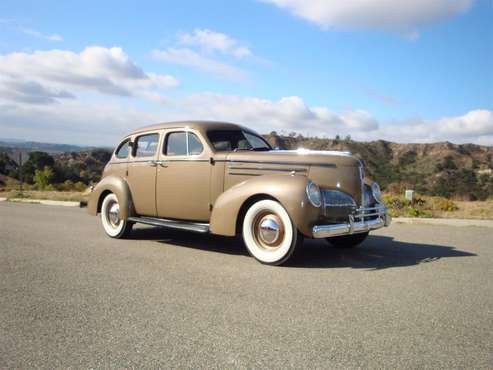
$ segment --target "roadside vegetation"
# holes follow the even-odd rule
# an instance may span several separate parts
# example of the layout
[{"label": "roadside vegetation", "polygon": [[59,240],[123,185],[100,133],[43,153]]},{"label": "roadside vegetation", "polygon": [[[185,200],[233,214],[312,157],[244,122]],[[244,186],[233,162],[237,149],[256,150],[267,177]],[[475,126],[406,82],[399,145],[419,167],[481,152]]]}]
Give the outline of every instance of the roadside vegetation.
[{"label": "roadside vegetation", "polygon": [[[493,219],[493,148],[469,144],[459,145],[448,143],[424,144],[399,144],[382,141],[366,142],[353,141],[349,136],[344,138],[336,137],[332,139],[327,138],[307,137],[294,133],[284,136],[273,132],[265,136],[272,146],[284,149],[296,149],[301,147],[318,150],[343,150],[350,151],[364,162],[367,176],[379,182],[385,194],[384,200],[394,217],[440,217]],[[15,148],[0,148],[0,197],[12,199],[20,198],[80,201],[88,186],[99,181],[103,169],[112,154],[107,149],[94,149],[72,152],[51,154],[40,151],[25,152],[25,158],[21,166],[15,160]],[[412,203],[403,196],[406,189],[416,190]]]}]

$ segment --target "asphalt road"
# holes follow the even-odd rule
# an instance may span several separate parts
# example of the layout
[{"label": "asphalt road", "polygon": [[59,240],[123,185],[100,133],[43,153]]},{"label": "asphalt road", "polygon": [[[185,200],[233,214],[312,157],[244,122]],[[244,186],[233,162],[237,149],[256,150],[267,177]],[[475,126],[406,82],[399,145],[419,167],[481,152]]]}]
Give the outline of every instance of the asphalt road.
[{"label": "asphalt road", "polygon": [[339,251],[321,241],[307,241],[303,250],[288,267],[264,267],[247,255],[239,240],[140,227],[133,234],[133,240],[113,240],[105,236],[98,219],[79,209],[1,202],[0,207],[0,368],[204,368],[447,368],[493,368],[493,231],[485,228],[412,225],[395,225],[374,233],[360,249]]}]

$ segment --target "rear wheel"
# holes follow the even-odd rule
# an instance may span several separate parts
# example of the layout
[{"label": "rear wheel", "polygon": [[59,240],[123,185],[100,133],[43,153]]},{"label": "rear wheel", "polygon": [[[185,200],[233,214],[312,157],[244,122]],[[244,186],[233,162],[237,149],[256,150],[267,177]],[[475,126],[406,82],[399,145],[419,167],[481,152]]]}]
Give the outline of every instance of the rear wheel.
[{"label": "rear wheel", "polygon": [[336,247],[343,248],[352,248],[356,247],[362,243],[367,237],[370,234],[367,232],[363,233],[361,233],[350,235],[346,235],[327,238],[326,239],[329,243]]},{"label": "rear wheel", "polygon": [[287,212],[281,204],[273,200],[260,200],[252,205],[247,211],[243,220],[242,231],[245,244],[250,254],[255,258],[262,263],[272,265],[279,265],[287,261],[298,247],[303,243],[303,238],[290,218]]},{"label": "rear wheel", "polygon": [[104,198],[101,209],[101,218],[103,227],[107,235],[113,238],[124,238],[128,236],[131,231],[133,224],[124,219],[120,218],[120,206],[117,198],[115,194],[111,193]]}]

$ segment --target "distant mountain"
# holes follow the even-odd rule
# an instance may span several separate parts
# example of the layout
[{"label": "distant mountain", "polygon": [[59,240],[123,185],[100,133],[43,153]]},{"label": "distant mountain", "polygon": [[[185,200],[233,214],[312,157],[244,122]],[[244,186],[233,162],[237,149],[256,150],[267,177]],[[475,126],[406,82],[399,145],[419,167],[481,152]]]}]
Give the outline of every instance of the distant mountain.
[{"label": "distant mountain", "polygon": [[[338,150],[349,151],[364,161],[367,176],[379,182],[384,190],[402,193],[404,189],[413,189],[422,194],[469,199],[485,199],[493,197],[493,147],[470,144],[457,145],[447,142],[428,144],[402,144],[383,141],[359,142],[349,139],[328,139],[295,135],[285,136],[272,133],[265,136],[272,146],[287,149],[305,148],[319,150]],[[104,166],[111,156],[111,149],[104,148],[100,149],[73,145],[29,142],[0,143],[0,155],[4,152],[9,156],[4,158],[3,163],[4,173],[15,177],[15,165],[10,159],[18,162],[19,153],[23,155],[23,164],[27,159],[30,152],[37,151],[49,152],[53,160],[58,183],[68,179],[72,181],[92,182],[98,180]],[[0,156],[0,174],[2,166],[2,161]]]},{"label": "distant mountain", "polygon": [[437,195],[470,199],[485,199],[493,196],[493,147],[470,144],[455,144],[446,142],[427,144],[403,144],[384,141],[359,142],[349,139],[332,139],[304,137],[300,135],[283,136],[273,133],[264,136],[275,147],[290,149],[303,148],[319,150],[336,150],[349,151],[364,161],[367,174],[370,178],[379,182],[384,189],[401,193],[407,188],[415,190],[422,194]]},{"label": "distant mountain", "polygon": [[95,147],[73,145],[69,144],[45,143],[43,142],[27,141],[16,139],[0,139],[0,147],[8,148],[26,151],[28,152],[33,151],[41,151],[46,152],[51,154],[69,152],[76,152],[93,149]]}]

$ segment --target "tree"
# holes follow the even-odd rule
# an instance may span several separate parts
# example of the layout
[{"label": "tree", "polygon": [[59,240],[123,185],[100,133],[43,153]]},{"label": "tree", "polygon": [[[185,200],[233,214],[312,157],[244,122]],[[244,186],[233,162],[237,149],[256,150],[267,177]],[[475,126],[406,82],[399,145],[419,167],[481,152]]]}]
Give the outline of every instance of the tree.
[{"label": "tree", "polygon": [[52,168],[48,166],[44,166],[43,170],[36,169],[35,172],[33,179],[35,184],[39,190],[44,190],[47,188],[54,176],[54,172]]},{"label": "tree", "polygon": [[33,183],[36,170],[43,170],[47,166],[53,169],[55,161],[49,154],[44,152],[35,151],[29,153],[29,157],[27,161],[22,165],[22,172],[23,180],[28,183]]},{"label": "tree", "polygon": [[17,166],[16,162],[11,159],[7,153],[1,152],[0,155],[0,173],[10,175],[8,174],[15,173],[16,171]]}]

